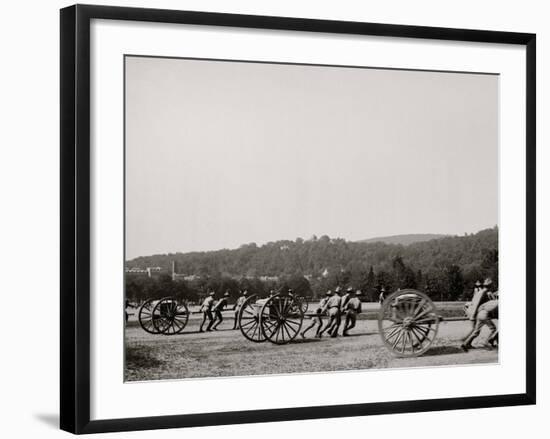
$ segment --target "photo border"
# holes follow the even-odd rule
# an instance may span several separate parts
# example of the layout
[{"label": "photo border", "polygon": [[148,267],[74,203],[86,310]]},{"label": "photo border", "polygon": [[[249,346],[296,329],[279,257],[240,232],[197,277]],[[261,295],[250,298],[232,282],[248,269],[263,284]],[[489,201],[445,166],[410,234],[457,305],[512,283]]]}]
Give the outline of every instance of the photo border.
[{"label": "photo border", "polygon": [[[63,430],[75,433],[90,433],[296,420],[383,414],[536,404],[536,130],[536,38],[535,34],[416,26],[216,13],[104,6],[75,5],[61,10],[60,69],[61,214],[60,229],[61,270],[60,385],[60,425]],[[118,20],[313,32],[456,41],[523,45],[526,49],[526,298],[526,392],[517,394],[324,406],[175,415],[117,419],[90,420],[90,174],[90,22],[94,19]]]}]

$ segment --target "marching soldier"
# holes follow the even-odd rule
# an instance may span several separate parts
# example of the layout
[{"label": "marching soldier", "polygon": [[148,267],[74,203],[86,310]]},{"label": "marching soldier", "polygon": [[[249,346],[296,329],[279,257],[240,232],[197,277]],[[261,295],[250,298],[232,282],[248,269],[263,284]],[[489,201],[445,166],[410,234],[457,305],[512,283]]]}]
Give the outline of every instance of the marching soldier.
[{"label": "marching soldier", "polygon": [[488,290],[492,284],[491,279],[487,278],[481,287],[475,290],[473,299],[468,309],[469,319],[474,322],[472,330],[461,345],[462,349],[467,352],[472,346],[473,340],[478,337],[484,325],[487,325],[490,331],[487,341],[491,346],[498,342],[498,330],[492,319],[498,319],[498,298],[494,298],[494,294]]},{"label": "marching soldier", "polygon": [[239,312],[243,305],[248,295],[248,290],[243,290],[245,291],[241,293],[241,295],[237,300],[233,308],[234,312],[234,321],[233,330],[237,329],[238,321],[238,316]]},{"label": "marching soldier", "polygon": [[315,316],[311,317],[311,322],[308,327],[303,330],[300,334],[302,338],[306,338],[305,337],[306,332],[317,325],[318,326],[315,337],[320,339],[320,333],[322,326],[322,320],[321,316],[324,312],[325,306],[329,299],[332,293],[329,289],[325,294],[325,296],[320,302],[318,307],[315,311]]},{"label": "marching soldier", "polygon": [[211,324],[211,329],[213,330],[217,330],[217,326],[223,322],[223,319],[222,312],[227,305],[227,299],[230,295],[229,291],[226,291],[221,299],[219,299],[213,309],[214,313],[214,319]]},{"label": "marching soldier", "polygon": [[334,295],[331,296],[325,305],[323,312],[327,313],[329,317],[327,324],[324,329],[320,332],[320,336],[328,330],[331,337],[337,337],[337,332],[334,330],[339,327],[341,318],[340,314],[341,298],[339,294],[342,288],[338,287],[335,290]]},{"label": "marching soldier", "polygon": [[348,336],[351,329],[355,327],[356,323],[357,315],[362,312],[362,305],[359,296],[362,294],[360,290],[357,290],[354,296],[349,299],[344,308],[344,312],[346,317],[343,332],[343,336]]},{"label": "marching soldier", "polygon": [[209,320],[206,330],[210,332],[213,320],[212,311],[212,305],[213,307],[215,293],[212,290],[204,300],[201,306],[200,310],[203,314],[203,318],[200,327],[199,332],[204,332],[203,327],[207,319]]}]

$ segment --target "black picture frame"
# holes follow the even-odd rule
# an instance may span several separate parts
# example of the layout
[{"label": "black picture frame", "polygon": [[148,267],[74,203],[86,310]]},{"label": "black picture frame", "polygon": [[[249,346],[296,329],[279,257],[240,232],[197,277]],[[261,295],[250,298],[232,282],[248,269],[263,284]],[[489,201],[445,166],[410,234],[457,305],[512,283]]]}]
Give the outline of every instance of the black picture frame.
[{"label": "black picture frame", "polygon": [[[536,34],[352,22],[185,11],[82,5],[75,5],[60,10],[60,58],[61,202],[61,253],[60,416],[60,428],[76,434],[137,430],[312,419],[318,418],[359,416],[380,414],[523,405],[535,404],[536,398],[536,234],[536,175],[535,171],[536,147]],[[188,414],[120,419],[90,420],[90,168],[90,23],[91,19],[121,20],[315,32],[460,41],[522,45],[526,47],[526,188],[526,292],[526,393],[472,397],[276,409],[215,413]]]}]

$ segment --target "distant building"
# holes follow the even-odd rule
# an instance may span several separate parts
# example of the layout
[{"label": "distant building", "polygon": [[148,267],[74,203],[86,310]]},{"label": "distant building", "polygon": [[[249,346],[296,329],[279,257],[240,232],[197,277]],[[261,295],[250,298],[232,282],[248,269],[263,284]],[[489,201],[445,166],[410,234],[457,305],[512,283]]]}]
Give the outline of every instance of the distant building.
[{"label": "distant building", "polygon": [[152,278],[160,276],[162,274],[167,274],[166,270],[159,267],[148,267],[144,269],[137,267],[134,267],[125,269],[125,274],[129,276],[143,277],[147,277]]},{"label": "distant building", "polygon": [[131,268],[126,268],[125,271],[126,275],[140,277],[147,277],[148,275],[148,271],[144,269],[142,269],[138,267],[133,267]]},{"label": "distant building", "polygon": [[278,282],[279,280],[279,276],[260,276],[259,279],[264,282]]},{"label": "distant building", "polygon": [[201,276],[195,274],[187,275],[182,273],[178,273],[178,266],[176,261],[172,261],[171,266],[171,276],[173,281],[181,280],[188,281],[193,281],[201,278],[199,277]]}]

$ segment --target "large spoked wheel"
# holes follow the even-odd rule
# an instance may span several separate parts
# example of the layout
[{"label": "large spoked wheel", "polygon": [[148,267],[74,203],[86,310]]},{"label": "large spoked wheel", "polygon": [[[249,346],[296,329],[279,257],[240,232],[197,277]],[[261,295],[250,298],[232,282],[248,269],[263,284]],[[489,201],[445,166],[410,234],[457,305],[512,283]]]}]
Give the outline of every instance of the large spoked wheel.
[{"label": "large spoked wheel", "polygon": [[266,339],[275,344],[285,344],[291,342],[298,334],[302,325],[304,314],[302,310],[301,304],[296,298],[289,295],[275,295],[267,300],[261,309],[260,322],[262,331]]},{"label": "large spoked wheel", "polygon": [[179,301],[172,297],[168,297],[160,300],[153,309],[153,323],[157,331],[165,335],[172,335],[179,334],[185,327],[188,321],[189,316],[189,312],[185,303]]},{"label": "large spoked wheel", "polygon": [[385,300],[380,311],[378,320],[379,332],[384,343],[394,355],[401,357],[413,357],[421,355],[427,351],[436,337],[439,324],[439,316],[433,303],[426,294],[412,289],[407,289],[395,292]]},{"label": "large spoked wheel", "polygon": [[261,330],[260,323],[260,316],[261,304],[256,303],[257,295],[250,295],[244,302],[238,312],[238,318],[239,328],[244,337],[251,341],[259,343],[266,341],[266,339]]},{"label": "large spoked wheel", "polygon": [[156,319],[154,316],[154,309],[158,301],[153,299],[148,299],[140,308],[138,314],[138,320],[142,329],[151,334],[159,334],[160,332],[157,328],[155,324]]}]

